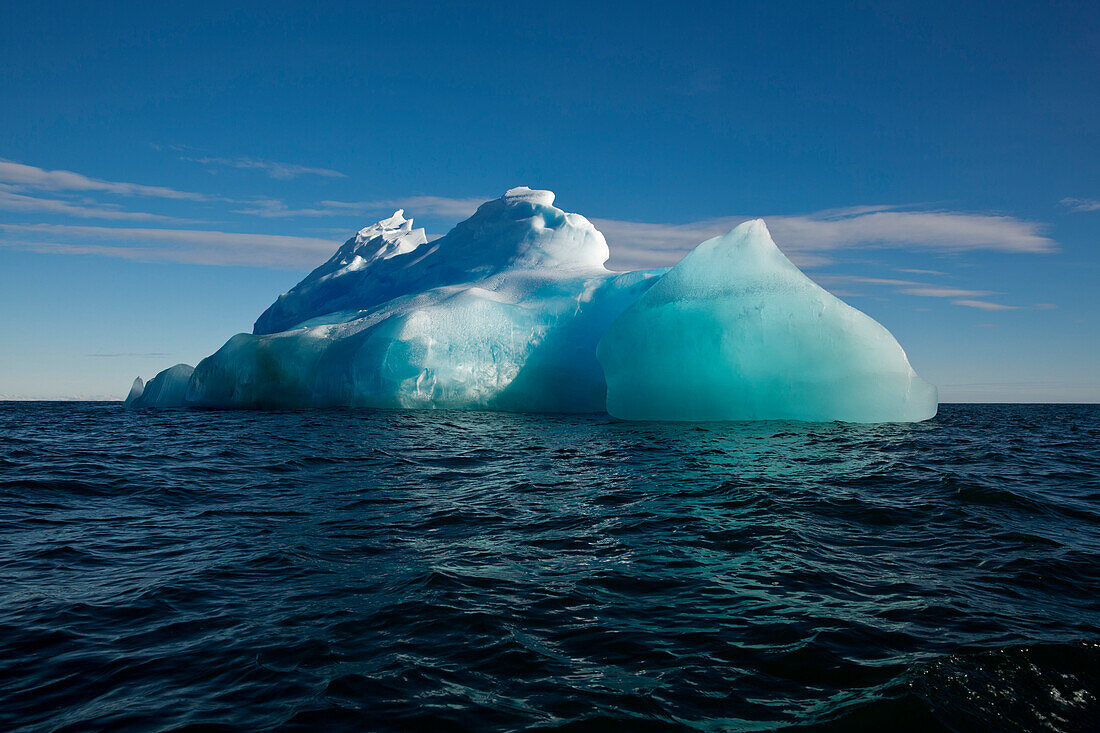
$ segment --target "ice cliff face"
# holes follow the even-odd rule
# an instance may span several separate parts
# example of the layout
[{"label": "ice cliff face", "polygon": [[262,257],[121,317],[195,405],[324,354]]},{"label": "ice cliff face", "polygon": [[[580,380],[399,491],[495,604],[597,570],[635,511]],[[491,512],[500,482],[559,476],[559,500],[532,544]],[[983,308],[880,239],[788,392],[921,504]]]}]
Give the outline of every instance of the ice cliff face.
[{"label": "ice cliff face", "polygon": [[488,409],[545,412],[610,412],[618,417],[652,419],[842,419],[864,421],[925,419],[935,413],[935,392],[914,375],[902,350],[884,328],[811,283],[775,248],[762,222],[743,225],[725,237],[705,242],[673,269],[617,274],[604,269],[609,253],[604,237],[582,216],[555,208],[553,192],[519,188],[485,204],[445,236],[432,242],[400,212],[360,232],[258,318],[253,334],[238,334],[194,369],[181,364],[132,389],[128,404],[137,407],[189,406],[258,408],[347,407]]}]

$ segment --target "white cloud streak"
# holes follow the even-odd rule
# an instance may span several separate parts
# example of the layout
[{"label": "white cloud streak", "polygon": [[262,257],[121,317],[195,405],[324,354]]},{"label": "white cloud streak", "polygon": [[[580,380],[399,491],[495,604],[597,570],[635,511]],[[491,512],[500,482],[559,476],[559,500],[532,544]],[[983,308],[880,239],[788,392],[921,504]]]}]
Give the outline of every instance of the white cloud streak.
[{"label": "white cloud streak", "polygon": [[251,203],[253,208],[237,210],[233,213],[269,218],[373,216],[391,213],[398,209],[404,209],[409,216],[461,220],[469,217],[487,199],[478,197],[454,198],[434,196],[413,196],[411,197],[368,201],[348,202],[327,200],[318,202],[312,206],[300,208],[290,208],[283,201],[272,199],[258,199]]},{"label": "white cloud streak", "polygon": [[943,276],[947,274],[937,270],[906,268],[897,268],[895,271],[912,274],[919,274],[937,276]]},{"label": "white cloud streak", "polygon": [[1041,225],[1001,215],[929,211],[873,211],[820,218],[814,215],[777,217],[775,228],[777,235],[796,249],[827,250],[865,247],[902,248],[953,252],[973,250],[983,250],[1018,253],[1043,253],[1056,251],[1056,243],[1041,234]]},{"label": "white cloud streak", "polygon": [[309,175],[327,178],[346,178],[346,174],[335,170],[247,157],[223,157],[205,156],[199,157],[181,156],[179,160],[197,163],[208,166],[216,166],[250,170],[259,170],[275,180],[286,180]]},{"label": "white cloud streak", "polygon": [[956,298],[979,297],[997,294],[993,291],[977,290],[971,290],[949,287],[927,286],[916,287],[902,288],[900,292],[906,294],[924,297],[947,298]]},{"label": "white cloud streak", "polygon": [[16,193],[10,190],[0,189],[0,209],[23,213],[38,213],[85,218],[142,221],[178,222],[178,219],[149,213],[125,211],[116,206],[108,204],[86,205],[75,204],[64,200],[37,197]]},{"label": "white cloud streak", "polygon": [[273,199],[259,199],[246,203],[253,208],[233,210],[233,213],[268,218],[324,217],[347,216],[355,212],[342,211],[331,208],[303,208],[291,209],[284,201]]},{"label": "white cloud streak", "polygon": [[[810,268],[831,264],[837,251],[890,248],[945,252],[982,250],[1012,253],[1042,253],[1056,251],[1057,244],[1045,236],[1039,224],[1002,215],[944,211],[923,211],[879,205],[828,210],[810,214],[764,217],[778,244],[799,267]],[[0,226],[9,236],[0,245],[67,254],[94,254],[140,260],[303,269],[314,267],[337,247],[334,241],[312,237],[246,234],[205,230],[101,227],[41,224]],[[52,171],[0,160],[0,209],[84,217],[170,222],[181,221],[153,214],[125,211],[113,204],[93,205],[29,196],[19,191],[25,187],[70,191],[101,191],[110,193],[215,201],[207,196],[164,188],[98,180],[67,171]],[[621,270],[669,266],[702,241],[724,233],[749,217],[729,216],[679,224],[664,224],[596,218],[591,221],[607,236],[613,255],[609,266]],[[308,207],[292,208],[281,200],[258,198],[235,212],[265,218],[375,216],[403,209],[411,216],[459,220],[471,215],[485,199],[480,197],[419,196],[359,201],[324,200]],[[900,294],[951,299],[958,306],[1008,311],[1017,307],[980,300],[994,291],[940,286],[908,280],[822,274],[816,279],[834,287],[852,283],[889,286]],[[339,172],[244,158],[193,157],[196,162],[260,169],[279,179],[308,174],[342,177]],[[942,275],[939,271],[911,269],[900,272]]]},{"label": "white cloud streak", "polygon": [[[334,252],[339,243],[325,239],[279,235],[247,234],[205,230],[107,227],[36,224],[32,225],[0,225],[0,230],[17,235],[16,239],[0,239],[0,246],[59,254],[90,254],[150,262],[176,262],[189,264],[250,266],[277,269],[311,269]],[[108,244],[95,244],[93,240],[109,240]]]},{"label": "white cloud streak", "polygon": [[952,299],[952,304],[991,311],[1006,310],[1017,310],[1019,306],[1011,306],[988,301],[973,299],[982,297],[1001,294],[995,291],[967,289],[928,284],[912,281],[827,273],[813,275],[814,280],[835,295],[850,297],[859,297],[864,294],[842,290],[845,285],[856,284],[877,285],[891,287],[896,293],[921,297]]},{"label": "white cloud streak", "polygon": [[899,287],[905,287],[922,286],[925,284],[915,281],[861,276],[830,273],[815,274],[815,280],[822,283],[826,282],[848,284],[855,283],[860,284],[883,285]]},{"label": "white cloud streak", "polygon": [[399,208],[405,209],[408,214],[414,216],[418,215],[432,217],[464,219],[473,214],[481,204],[487,202],[492,197],[465,197],[459,198],[423,195],[398,198],[356,202],[320,201],[319,205],[334,209],[366,212],[371,211],[391,212]]},{"label": "white cloud streak", "polygon": [[1020,307],[980,300],[964,299],[951,301],[955,305],[967,307],[988,311],[994,311],[1015,310]]},{"label": "white cloud streak", "polygon": [[[879,206],[867,206],[802,215],[763,216],[779,247],[800,266],[806,267],[824,263],[832,252],[854,249],[898,248],[946,252],[981,250],[1015,253],[1044,253],[1056,251],[1057,243],[1043,235],[1040,224],[1002,215],[943,211],[911,211]],[[606,235],[614,254],[613,263],[617,270],[672,265],[698,243],[726,232],[750,217],[732,216],[679,224],[658,224],[597,218],[591,220]]]},{"label": "white cloud streak", "polygon": [[40,190],[102,192],[130,196],[140,196],[180,200],[204,201],[212,198],[202,194],[180,191],[170,188],[96,179],[66,170],[48,170],[0,158],[0,182],[24,188]]},{"label": "white cloud streak", "polygon": [[1100,210],[1100,200],[1075,198],[1066,198],[1059,202],[1073,212],[1088,212]]}]

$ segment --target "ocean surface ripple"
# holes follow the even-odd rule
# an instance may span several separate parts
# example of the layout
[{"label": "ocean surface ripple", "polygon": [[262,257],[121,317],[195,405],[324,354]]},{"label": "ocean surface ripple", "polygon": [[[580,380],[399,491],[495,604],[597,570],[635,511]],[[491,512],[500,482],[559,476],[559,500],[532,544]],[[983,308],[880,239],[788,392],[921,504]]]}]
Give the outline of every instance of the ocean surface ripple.
[{"label": "ocean surface ripple", "polygon": [[455,412],[129,412],[112,403],[0,403],[0,730],[680,730],[1089,730],[1100,725],[1100,405],[943,405],[938,418],[922,424],[641,424],[607,418]]}]

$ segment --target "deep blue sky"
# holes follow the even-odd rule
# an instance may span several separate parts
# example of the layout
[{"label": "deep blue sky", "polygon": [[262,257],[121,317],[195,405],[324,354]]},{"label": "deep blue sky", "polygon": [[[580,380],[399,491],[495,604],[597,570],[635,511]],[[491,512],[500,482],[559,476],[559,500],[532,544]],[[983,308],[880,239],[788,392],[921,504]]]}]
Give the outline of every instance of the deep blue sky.
[{"label": "deep blue sky", "polygon": [[951,400],[1100,401],[1097,279],[1100,274],[1100,7],[1095,3],[798,3],[308,4],[296,9],[277,3],[1,3],[0,23],[0,396],[122,396],[133,376],[209,355],[356,230],[401,207],[431,234],[443,234],[480,200],[521,184],[557,191],[559,206],[589,216],[608,236],[616,269],[672,263],[691,245],[748,216],[764,216],[779,243],[810,275],[893,330],[919,372]]}]

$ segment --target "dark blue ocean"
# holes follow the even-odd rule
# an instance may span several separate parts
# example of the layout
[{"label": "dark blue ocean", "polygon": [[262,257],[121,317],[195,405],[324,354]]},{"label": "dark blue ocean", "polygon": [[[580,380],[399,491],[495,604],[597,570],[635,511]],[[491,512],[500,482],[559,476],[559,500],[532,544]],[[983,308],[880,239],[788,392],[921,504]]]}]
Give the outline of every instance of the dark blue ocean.
[{"label": "dark blue ocean", "polygon": [[110,403],[0,403],[0,731],[142,730],[700,730],[1075,731],[1100,729],[1100,406],[942,405],[939,417],[922,424],[639,424],[599,416],[571,417],[459,412],[130,412]]}]

